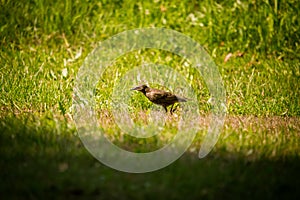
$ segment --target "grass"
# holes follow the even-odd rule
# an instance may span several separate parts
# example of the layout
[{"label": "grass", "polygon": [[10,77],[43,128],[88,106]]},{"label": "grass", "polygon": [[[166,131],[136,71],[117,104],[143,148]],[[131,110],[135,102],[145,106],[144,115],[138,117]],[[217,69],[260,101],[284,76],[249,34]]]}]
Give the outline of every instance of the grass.
[{"label": "grass", "polygon": [[[0,168],[1,174],[0,193],[1,199],[63,199],[67,198],[84,199],[147,199],[160,198],[180,199],[184,198],[197,199],[298,199],[300,195],[298,188],[300,177],[299,170],[300,104],[299,99],[300,59],[300,32],[298,12],[300,5],[295,1],[251,1],[247,2],[235,1],[147,1],[141,2],[129,1],[45,1],[37,0],[20,2],[6,0],[0,2],[0,135]],[[175,135],[176,129],[166,132],[160,136],[143,139],[139,139],[126,135],[116,124],[111,112],[111,96],[115,83],[133,67],[149,62],[169,66],[185,77],[188,85],[193,88],[198,99],[201,127],[192,145],[182,157],[170,166],[155,172],[143,174],[129,174],[116,171],[105,166],[92,157],[84,147],[77,134],[72,118],[72,98],[74,82],[78,71],[87,55],[102,41],[120,32],[141,27],[164,27],[176,30],[189,36],[204,46],[217,65],[223,80],[227,95],[228,116],[218,142],[209,156],[201,160],[197,160],[197,153],[209,122],[210,107],[208,103],[209,93],[200,75],[189,67],[189,61],[171,53],[153,49],[135,51],[118,58],[104,73],[95,90],[99,120],[111,140],[122,147],[139,152],[161,148]],[[132,92],[129,104],[132,117],[138,123],[142,125],[146,123],[150,110],[155,108],[141,95]],[[151,84],[177,93],[178,87],[172,85],[168,87],[155,83]],[[169,116],[170,127],[177,118]],[[224,60],[230,53],[233,53],[229,60]]]}]

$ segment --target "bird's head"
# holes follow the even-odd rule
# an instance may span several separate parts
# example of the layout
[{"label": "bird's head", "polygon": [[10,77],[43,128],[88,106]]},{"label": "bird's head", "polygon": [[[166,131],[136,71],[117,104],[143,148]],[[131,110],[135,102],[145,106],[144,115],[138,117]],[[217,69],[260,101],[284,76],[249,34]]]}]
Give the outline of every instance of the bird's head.
[{"label": "bird's head", "polygon": [[139,92],[145,93],[146,91],[149,87],[146,85],[142,85],[135,87],[130,90],[132,90],[141,91]]}]

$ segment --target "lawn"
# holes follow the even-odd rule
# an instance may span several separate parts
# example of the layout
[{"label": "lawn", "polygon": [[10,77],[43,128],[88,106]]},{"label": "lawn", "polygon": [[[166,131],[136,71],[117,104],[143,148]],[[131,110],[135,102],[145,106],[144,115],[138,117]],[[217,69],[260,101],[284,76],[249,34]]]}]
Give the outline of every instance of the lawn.
[{"label": "lawn", "polygon": [[[294,0],[274,1],[189,1],[185,0],[167,1],[160,0],[137,2],[132,0],[96,1],[48,1],[34,0],[25,2],[4,0],[0,2],[0,74],[1,78],[0,91],[0,199],[191,199],[300,199],[300,172],[300,35],[299,16],[300,4]],[[162,169],[152,172],[138,174],[121,172],[104,165],[91,155],[82,142],[73,119],[74,109],[72,105],[76,77],[85,60],[100,43],[121,32],[143,27],[161,27],[177,31],[188,36],[201,45],[214,61],[222,78],[226,94],[227,116],[218,141],[212,151],[203,159],[198,159],[198,152],[209,127],[211,109],[210,100],[210,92],[201,74],[191,66],[190,61],[171,52],[157,49],[147,49],[135,50],[115,59],[99,78],[93,91],[97,119],[107,138],[120,147],[135,152],[148,152],[164,147],[176,134],[178,121],[185,105],[180,105],[174,115],[165,114],[162,107],[154,106],[141,94],[129,90],[132,83],[125,78],[135,67],[150,63],[169,67],[177,73],[193,91],[199,115],[199,128],[193,142],[187,150],[177,161]],[[147,138],[136,138],[127,134],[119,125],[114,115],[114,87],[118,84],[128,89],[123,92],[130,96],[127,103],[130,116],[135,123],[141,126],[151,125],[149,118],[153,110],[161,113],[166,120],[161,134]],[[178,81],[166,86],[151,80],[145,80],[150,86],[178,93],[181,92]]]}]

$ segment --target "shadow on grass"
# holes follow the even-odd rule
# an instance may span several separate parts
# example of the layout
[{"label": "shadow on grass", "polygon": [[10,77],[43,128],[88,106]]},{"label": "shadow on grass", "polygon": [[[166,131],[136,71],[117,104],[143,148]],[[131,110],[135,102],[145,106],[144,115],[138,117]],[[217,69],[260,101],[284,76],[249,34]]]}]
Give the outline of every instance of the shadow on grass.
[{"label": "shadow on grass", "polygon": [[249,160],[241,155],[231,153],[221,149],[216,149],[206,158],[199,160],[196,154],[186,153],[176,162],[165,168],[154,172],[142,174],[129,174],[113,170],[100,163],[89,154],[83,146],[79,138],[74,135],[74,130],[67,127],[64,122],[53,122],[52,117],[46,117],[41,121],[30,119],[11,117],[0,120],[0,154],[1,158],[0,165],[1,176],[0,189],[1,199],[299,199],[300,195],[299,187],[300,183],[300,159],[296,157],[288,157],[282,158]]}]

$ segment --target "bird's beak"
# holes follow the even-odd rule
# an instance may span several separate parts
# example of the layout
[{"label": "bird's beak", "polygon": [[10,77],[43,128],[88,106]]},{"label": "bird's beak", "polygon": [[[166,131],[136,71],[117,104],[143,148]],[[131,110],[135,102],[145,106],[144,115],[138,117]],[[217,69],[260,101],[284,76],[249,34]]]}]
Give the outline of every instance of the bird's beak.
[{"label": "bird's beak", "polygon": [[138,90],[140,88],[138,87],[134,87],[134,88],[129,89],[131,90]]}]

